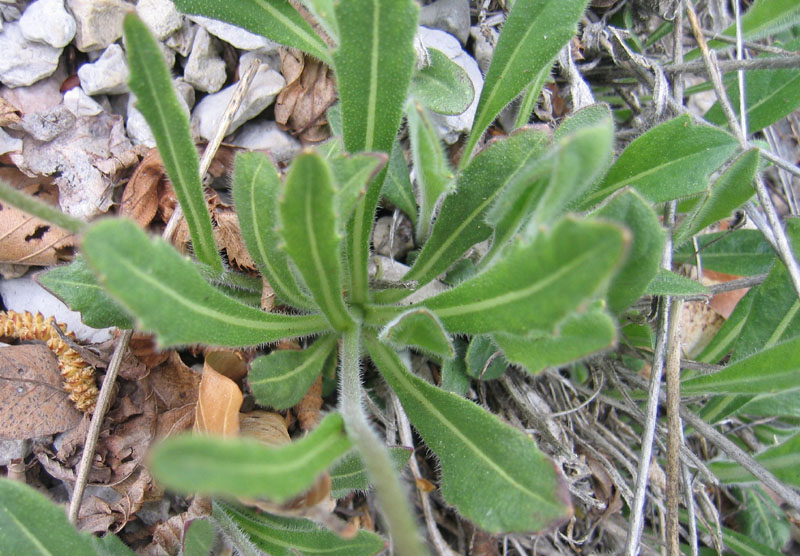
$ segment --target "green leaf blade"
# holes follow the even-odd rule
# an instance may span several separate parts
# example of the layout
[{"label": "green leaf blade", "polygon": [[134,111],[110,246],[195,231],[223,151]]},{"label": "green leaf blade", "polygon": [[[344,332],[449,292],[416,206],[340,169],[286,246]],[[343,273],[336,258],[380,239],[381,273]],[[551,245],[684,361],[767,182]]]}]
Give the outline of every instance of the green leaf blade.
[{"label": "green leaf blade", "polygon": [[197,153],[191,137],[189,122],[176,96],[170,75],[163,61],[163,56],[157,44],[144,24],[135,14],[129,14],[124,21],[125,40],[128,46],[128,61],[130,69],[130,86],[137,98],[137,108],[144,116],[154,135],[163,163],[184,213],[190,232],[194,252],[198,260],[219,271],[224,267],[213,236],[211,219],[203,193]]},{"label": "green leaf blade", "polygon": [[309,295],[300,289],[290,267],[287,255],[279,246],[282,240],[276,229],[278,210],[278,198],[281,186],[280,179],[270,157],[261,153],[239,153],[236,158],[233,182],[233,194],[243,238],[250,254],[258,267],[280,300],[300,309],[312,309],[316,306]]},{"label": "green leaf blade", "polygon": [[411,84],[410,95],[431,110],[441,114],[452,115],[461,114],[472,104],[475,92],[473,84],[465,70],[453,62],[442,52],[436,49],[428,49],[430,64],[415,72]]},{"label": "green leaf blade", "polygon": [[319,339],[311,346],[302,351],[290,350],[277,350],[267,355],[254,359],[247,377],[247,381],[255,398],[259,404],[277,409],[288,409],[300,401],[321,371],[327,359],[336,345],[336,337],[331,334]]},{"label": "green leaf blade", "polygon": [[539,531],[560,523],[572,513],[563,480],[551,463],[541,454],[532,440],[522,433],[483,411],[480,407],[454,394],[442,391],[410,373],[394,351],[373,338],[366,341],[371,356],[386,380],[397,394],[410,419],[430,449],[436,453],[441,463],[442,491],[445,500],[456,507],[460,513],[490,532]]},{"label": "green leaf blade", "polygon": [[324,331],[329,327],[321,315],[293,316],[267,313],[240,303],[226,296],[207,283],[192,262],[178,254],[171,245],[158,238],[151,239],[132,222],[125,220],[104,220],[94,225],[84,237],[83,252],[102,283],[112,295],[125,309],[138,318],[144,328],[157,333],[160,346],[172,346],[201,343],[234,347],[258,344],[289,337],[309,335]]},{"label": "green leaf blade", "polygon": [[[342,498],[354,491],[365,491],[370,488],[369,476],[363,461],[356,451],[352,451],[332,466],[330,470],[331,484],[331,497],[336,498]],[[394,470],[399,473],[408,463],[413,453],[413,449],[401,446],[395,446],[388,449]]]},{"label": "green leaf blade", "polygon": [[478,105],[472,131],[467,141],[463,159],[466,164],[482,134],[505,106],[521,93],[523,89],[551,65],[560,50],[575,33],[577,23],[588,3],[584,0],[519,0],[514,5],[505,23],[492,59]]},{"label": "green leaf blade", "polygon": [[496,332],[508,332],[514,334],[528,334],[532,332],[550,333],[561,320],[582,304],[601,295],[622,257],[627,241],[625,232],[617,226],[604,222],[563,219],[548,233],[541,233],[530,241],[519,241],[511,245],[502,259],[483,272],[451,289],[426,300],[423,305],[432,310],[442,321],[446,329],[452,333],[478,334]]},{"label": "green leaf blade", "polygon": [[340,260],[341,244],[338,216],[335,211],[335,193],[332,175],[327,163],[319,154],[308,152],[297,157],[291,165],[279,203],[281,227],[280,233],[284,240],[286,251],[300,272],[313,298],[335,330],[342,331],[352,327],[353,321],[344,303]]},{"label": "green leaf blade", "polygon": [[175,0],[176,7],[181,11],[188,14],[205,16],[232,24],[285,45],[293,47],[308,53],[330,65],[331,59],[328,47],[314,30],[287,0],[237,0],[233,2],[220,2],[216,0]]},{"label": "green leaf blade", "polygon": [[409,309],[391,321],[381,332],[379,336],[381,340],[400,348],[407,347],[417,348],[426,353],[449,359],[455,355],[454,347],[439,319],[431,312],[425,308]]},{"label": "green leaf blade", "polygon": [[[781,444],[770,448],[755,456],[755,459],[780,480],[795,487],[800,486],[800,434],[796,434]],[[709,464],[709,468],[722,483],[729,484],[756,482],[756,478],[736,462],[713,462]]]},{"label": "green leaf blade", "polygon": [[342,417],[338,414],[330,414],[308,436],[281,447],[268,447],[252,439],[203,436],[178,436],[167,440],[154,449],[151,461],[151,471],[155,477],[169,487],[181,492],[194,492],[212,495],[220,494],[244,497],[264,497],[279,503],[287,501],[310,487],[319,475],[352,447],[345,433]]}]

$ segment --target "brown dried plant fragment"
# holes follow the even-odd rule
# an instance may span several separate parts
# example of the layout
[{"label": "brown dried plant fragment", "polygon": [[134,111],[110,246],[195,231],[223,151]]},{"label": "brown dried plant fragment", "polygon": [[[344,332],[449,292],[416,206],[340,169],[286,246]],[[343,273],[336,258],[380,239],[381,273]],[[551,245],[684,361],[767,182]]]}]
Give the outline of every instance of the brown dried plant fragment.
[{"label": "brown dried plant fragment", "polygon": [[139,164],[125,187],[120,204],[119,214],[134,219],[140,226],[145,227],[150,224],[157,212],[159,204],[158,187],[161,182],[167,179],[161,158],[156,148],[149,150]]},{"label": "brown dried plant fragment", "polygon": [[232,380],[217,371],[206,361],[200,383],[198,400],[196,409],[194,429],[195,433],[206,433],[227,436],[237,436],[239,432],[239,413],[243,400],[243,395],[238,385]]},{"label": "brown dried plant fragment", "polygon": [[6,313],[0,313],[0,335],[8,337],[31,341],[43,341],[47,346],[58,358],[59,369],[64,381],[63,386],[78,409],[88,414],[93,413],[98,394],[98,390],[95,381],[95,369],[81,358],[79,354],[62,339],[62,334],[73,339],[73,334],[67,332],[66,325],[57,323],[53,317],[46,319],[40,312],[35,316],[28,312],[18,313],[13,310]]},{"label": "brown dried plant fragment", "polygon": [[322,393],[322,377],[318,376],[305,395],[294,407],[294,409],[301,427],[305,431],[309,431],[316,427],[321,420],[321,409],[323,404]]},{"label": "brown dried plant fragment", "polygon": [[325,112],[337,100],[335,82],[331,69],[322,62],[293,49],[283,49],[281,55],[282,64],[281,71],[285,78],[287,85],[278,95],[275,106],[276,121],[287,128],[292,134],[297,135],[305,142],[321,142],[329,137]]},{"label": "brown dried plant fragment", "polygon": [[21,111],[8,101],[0,97],[0,127],[17,124],[21,123]]},{"label": "brown dried plant fragment", "polygon": [[57,359],[47,347],[41,344],[7,346],[0,349],[0,416],[0,437],[8,439],[24,439],[53,434],[72,429],[80,422],[82,415],[68,399],[69,394],[62,388]]}]

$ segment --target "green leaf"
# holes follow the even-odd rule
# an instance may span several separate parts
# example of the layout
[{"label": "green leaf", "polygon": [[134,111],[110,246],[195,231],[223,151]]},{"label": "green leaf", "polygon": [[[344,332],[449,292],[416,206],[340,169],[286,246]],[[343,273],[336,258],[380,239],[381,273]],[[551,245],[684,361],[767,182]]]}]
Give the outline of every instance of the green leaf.
[{"label": "green leaf", "polygon": [[280,43],[307,52],[331,66],[331,59],[328,47],[312,28],[294,8],[288,0],[237,0],[233,2],[220,2],[216,0],[175,0],[176,7],[184,13],[203,16],[223,21],[237,26]]},{"label": "green leaf", "polygon": [[452,187],[451,183],[453,176],[447,157],[424,107],[417,103],[410,103],[407,112],[407,116],[413,163],[415,171],[419,204],[419,214],[417,220],[416,237],[418,245],[424,243],[430,232],[430,227],[436,205],[441,196]]},{"label": "green leaf", "polygon": [[450,339],[438,318],[426,308],[422,307],[405,311],[386,325],[379,335],[379,339],[401,349],[405,347],[411,347],[419,349],[425,353],[434,355],[447,359],[451,358],[456,354]]},{"label": "green leaf", "polygon": [[747,319],[760,286],[756,288],[751,288],[737,304],[733,312],[725,321],[713,338],[697,357],[698,361],[710,363],[717,363],[730,352],[738,338]]},{"label": "green leaf", "polygon": [[382,195],[409,217],[412,223],[416,226],[417,218],[417,206],[413,188],[410,179],[408,164],[405,159],[401,142],[397,139],[393,145],[389,161],[387,174],[382,187]]},{"label": "green leaf", "polygon": [[584,208],[589,208],[615,191],[627,185],[632,186],[650,202],[661,202],[695,195],[708,189],[707,176],[729,158],[738,148],[738,143],[732,135],[717,128],[693,123],[689,115],[684,115],[654,127],[631,143],[618,158],[599,185],[580,205]]},{"label": "green leaf", "polygon": [[340,223],[346,222],[358,202],[364,197],[368,185],[383,168],[388,160],[384,153],[370,153],[351,156],[343,155],[332,157],[330,161],[330,167],[337,186],[335,203],[337,216]]},{"label": "green leaf", "polygon": [[570,515],[569,497],[562,478],[553,465],[537,448],[534,442],[521,431],[502,422],[476,405],[454,394],[442,391],[410,373],[394,350],[370,337],[366,342],[371,358],[399,398],[410,419],[430,450],[437,454],[440,462],[442,495],[447,503],[455,506],[460,513],[490,533],[539,531],[556,526]]},{"label": "green leaf", "polygon": [[88,326],[95,328],[102,328],[114,326],[123,329],[133,329],[133,319],[117,302],[113,300],[99,284],[96,276],[82,256],[77,256],[70,264],[54,267],[36,275],[35,279],[38,283],[64,302],[73,310],[80,312],[82,322]]},{"label": "green leaf", "polygon": [[320,373],[327,359],[337,344],[335,335],[327,335],[315,341],[310,347],[302,351],[290,350],[276,350],[267,355],[256,358],[252,363],[247,379],[256,401],[261,405],[281,409],[290,408],[301,400]]},{"label": "green leaf", "polygon": [[744,534],[751,539],[767,546],[776,551],[780,551],[791,540],[790,533],[790,526],[785,513],[759,485],[754,487],[741,489],[741,502],[736,520]]},{"label": "green leaf", "polygon": [[702,294],[708,294],[708,289],[700,283],[695,280],[688,278],[662,268],[659,268],[657,273],[653,279],[648,285],[645,291],[648,295],[659,296],[688,296]]},{"label": "green leaf", "polygon": [[336,43],[338,43],[339,32],[338,31],[338,24],[335,17],[334,8],[334,0],[301,0],[305,6],[323,28],[330,38]]},{"label": "green leaf", "polygon": [[[747,12],[741,18],[742,35],[745,40],[761,38],[782,31],[800,23],[800,7],[795,0],[757,0]],[[731,38],[736,36],[736,27],[735,22],[721,33]],[[714,48],[726,47],[730,48],[730,44],[719,41],[709,41],[709,47]]]},{"label": "green leaf", "polygon": [[277,207],[278,197],[281,185],[279,176],[269,156],[261,153],[240,153],[236,155],[233,183],[233,194],[243,238],[250,254],[258,267],[280,300],[297,308],[308,309],[315,308],[313,300],[299,287],[290,267],[287,254],[278,247],[282,240],[276,229],[278,211]]},{"label": "green leaf", "polygon": [[487,336],[474,336],[470,342],[465,355],[466,369],[467,374],[475,379],[484,380],[490,380],[497,379],[505,373],[508,364],[500,350],[491,341]]},{"label": "green leaf", "polygon": [[[374,0],[351,0],[336,4],[335,12],[340,34],[340,46],[333,55],[341,106],[344,145],[348,152],[390,152],[396,136],[416,60],[413,43],[417,27],[418,5],[411,0],[396,0],[389,2]],[[350,296],[355,304],[364,304],[368,299],[367,263],[369,255],[369,241],[383,177],[379,175],[370,186],[364,199],[360,201],[348,226],[348,252],[350,271]]]},{"label": "green leaf", "polygon": [[353,323],[342,298],[342,281],[340,263],[341,239],[338,216],[335,212],[335,193],[331,172],[325,160],[317,153],[307,152],[298,156],[291,165],[279,203],[279,212],[281,224],[280,232],[285,242],[285,249],[298,269],[314,299],[335,330],[342,331],[348,329]]},{"label": "green leaf", "polygon": [[[800,434],[796,434],[781,444],[770,448],[755,456],[756,460],[780,480],[795,487],[800,486]],[[709,468],[722,484],[730,484],[756,482],[756,478],[736,462],[710,462]]]},{"label": "green leaf", "polygon": [[[703,268],[739,276],[752,276],[768,272],[776,259],[773,249],[758,230],[740,229],[731,231],[718,232],[697,236],[698,246]],[[695,264],[695,249],[691,243],[685,243],[674,251],[673,259],[678,264]]]},{"label": "green leaf", "polygon": [[191,521],[184,535],[183,548],[180,556],[209,556],[212,552],[216,540],[217,532],[211,520],[203,518]]},{"label": "green leaf", "polygon": [[0,478],[0,552],[9,555],[24,555],[28,556],[61,554],[95,556],[89,535],[81,535],[68,521],[64,508],[57,506],[37,491],[21,482]]},{"label": "green leaf", "polygon": [[135,554],[120,538],[115,535],[107,532],[103,537],[90,536],[96,555],[99,556],[135,556]]},{"label": "green leaf", "polygon": [[430,236],[405,279],[418,281],[419,285],[424,285],[446,270],[473,245],[490,238],[492,230],[485,220],[487,212],[494,202],[499,199],[504,187],[516,177],[533,160],[538,159],[550,138],[543,131],[527,128],[518,131],[505,139],[493,142],[473,159],[457,178],[455,193],[445,197]]},{"label": "green leaf", "polygon": [[549,69],[558,53],[575,33],[577,23],[587,4],[586,0],[517,0],[504,25],[489,67],[479,102],[472,130],[465,147],[462,159],[466,164],[483,133],[505,106],[515,98],[533,81],[542,82],[542,74]]},{"label": "green leaf", "polygon": [[752,539],[746,535],[737,532],[727,528],[722,528],[723,538],[726,548],[733,550],[740,556],[780,556],[784,553],[772,549],[757,541]]},{"label": "green leaf", "polygon": [[240,303],[226,296],[207,283],[191,261],[177,253],[173,247],[159,238],[150,238],[133,222],[125,220],[103,220],[92,226],[83,239],[83,251],[90,265],[99,275],[100,281],[125,309],[138,318],[143,328],[157,333],[159,342],[163,347],[199,343],[237,347],[270,342],[289,337],[315,334],[329,328],[321,315],[294,316],[267,313]]},{"label": "green leaf", "polygon": [[471,377],[467,374],[465,356],[466,355],[467,343],[465,339],[457,337],[453,340],[456,356],[443,362],[441,368],[441,388],[445,391],[464,397],[469,390],[471,385]]},{"label": "green leaf", "polygon": [[435,312],[450,333],[480,334],[494,332],[508,332],[513,334],[550,333],[560,321],[574,310],[602,294],[621,258],[627,242],[625,233],[618,226],[598,221],[563,219],[554,226],[551,232],[543,232],[530,241],[518,240],[511,244],[501,260],[483,272],[450,290],[425,300],[424,305]]},{"label": "green leaf", "polygon": [[800,336],[791,340],[776,345],[742,359],[713,374],[696,377],[683,382],[681,386],[682,394],[688,395],[749,394],[775,394],[800,388]]},{"label": "green leaf", "polygon": [[351,539],[345,539],[305,519],[276,516],[216,500],[213,509],[213,516],[233,539],[243,538],[253,550],[253,554],[269,554],[273,556],[321,555],[326,556],[371,556],[386,548],[386,542],[378,535],[362,529]]},{"label": "green leaf", "polygon": [[758,168],[759,157],[757,149],[751,149],[739,156],[717,179],[714,184],[705,191],[691,212],[682,220],[678,229],[674,235],[674,243],[678,245],[710,225],[724,218],[729,217],[734,210],[745,203],[754,193],[752,183]]},{"label": "green leaf", "polygon": [[345,433],[342,417],[338,414],[329,414],[308,436],[281,447],[268,447],[253,439],[182,435],[169,438],[153,449],[150,469],[154,476],[167,487],[183,493],[198,493],[212,495],[227,495],[252,498],[263,497],[278,503],[285,502],[310,487],[321,473],[352,447]]},{"label": "green leaf", "polygon": [[435,49],[427,49],[430,61],[428,65],[415,72],[411,83],[410,92],[411,96],[432,111],[443,114],[454,115],[463,113],[473,102],[475,91],[471,80],[465,70],[450,60],[442,51]]},{"label": "green leaf", "polygon": [[635,190],[625,188],[614,194],[592,215],[626,226],[632,234],[632,242],[625,261],[612,280],[607,296],[609,307],[613,313],[619,314],[641,297],[647,287],[659,271],[665,236],[659,219],[651,207]]},{"label": "green leaf", "polygon": [[[343,498],[353,491],[365,491],[370,488],[369,478],[363,462],[356,451],[351,451],[330,468],[331,486],[331,497],[336,498]],[[413,449],[401,446],[395,446],[388,449],[394,470],[398,473],[409,463],[409,457],[413,457]]]},{"label": "green leaf", "polygon": [[[786,117],[797,109],[800,105],[800,70],[794,69],[783,69],[781,70],[757,70],[747,71],[745,75],[746,113],[748,133],[755,133]],[[720,106],[717,102],[705,113],[704,118],[710,122],[727,128],[727,121]],[[739,118],[740,109],[738,81],[734,81],[727,87],[727,93],[737,118]],[[794,41],[794,45],[788,48],[792,50],[800,49],[800,41]]]},{"label": "green leaf", "polygon": [[521,365],[530,373],[534,374],[547,368],[566,364],[610,348],[615,344],[617,333],[615,321],[600,307],[595,307],[585,313],[570,315],[561,323],[557,332],[549,335],[539,336],[533,335],[527,336],[503,334],[494,334],[493,339],[505,354],[509,361]]},{"label": "green leaf", "polygon": [[198,155],[190,132],[189,121],[180,105],[173,87],[171,76],[164,62],[161,50],[145,25],[136,15],[131,13],[126,16],[124,26],[130,72],[130,87],[137,97],[136,107],[145,118],[156,140],[159,152],[184,214],[191,235],[193,250],[198,260],[218,270],[222,270],[223,265],[213,237],[211,218],[204,195],[200,176]]}]

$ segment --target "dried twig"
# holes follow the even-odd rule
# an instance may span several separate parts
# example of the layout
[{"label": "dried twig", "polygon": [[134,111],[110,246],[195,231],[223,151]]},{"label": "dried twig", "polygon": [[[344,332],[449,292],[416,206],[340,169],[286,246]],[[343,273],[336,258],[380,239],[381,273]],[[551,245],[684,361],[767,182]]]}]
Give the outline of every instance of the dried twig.
[{"label": "dried twig", "polygon": [[[760,58],[737,60],[725,60],[717,62],[717,66],[721,73],[726,73],[735,71],[758,70],[793,69],[800,67],[800,56],[795,55],[793,56],[781,56],[766,58]],[[691,62],[670,64],[663,66],[664,71],[669,74],[693,73],[696,74],[710,74],[710,71],[703,61],[695,61]]]}]

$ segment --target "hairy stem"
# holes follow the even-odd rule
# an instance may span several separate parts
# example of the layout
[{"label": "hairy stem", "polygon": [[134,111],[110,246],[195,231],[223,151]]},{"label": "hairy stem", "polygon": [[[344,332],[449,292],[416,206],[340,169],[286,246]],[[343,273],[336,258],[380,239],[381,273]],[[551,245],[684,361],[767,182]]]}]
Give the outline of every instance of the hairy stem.
[{"label": "hairy stem", "polygon": [[397,475],[394,471],[384,442],[371,427],[363,410],[360,370],[360,325],[354,329],[345,333],[341,350],[341,361],[339,391],[340,403],[340,411],[344,419],[347,431],[366,466],[367,471],[374,485],[383,516],[391,535],[396,553],[403,556],[413,556],[425,554],[406,495]]}]

